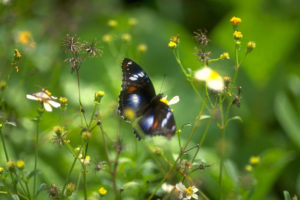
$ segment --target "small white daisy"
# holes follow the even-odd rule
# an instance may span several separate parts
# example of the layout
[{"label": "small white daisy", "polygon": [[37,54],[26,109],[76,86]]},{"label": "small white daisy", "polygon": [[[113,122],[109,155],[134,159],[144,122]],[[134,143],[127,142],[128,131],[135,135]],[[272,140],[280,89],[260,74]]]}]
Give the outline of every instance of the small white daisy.
[{"label": "small white daisy", "polygon": [[213,70],[208,67],[205,67],[199,70],[194,73],[194,77],[196,80],[205,81],[207,85],[207,87],[213,90],[220,92],[224,90],[224,81],[222,77],[217,72]]},{"label": "small white daisy", "polygon": [[57,97],[51,96],[51,93],[47,90],[43,89],[40,91],[35,93],[29,94],[26,95],[26,98],[32,100],[37,101],[43,103],[43,105],[46,111],[51,112],[52,112],[52,107],[56,108],[60,107],[60,103],[53,101],[57,99]]},{"label": "small white daisy", "polygon": [[177,184],[176,183],[176,188],[179,192],[179,199],[188,200],[193,199],[191,198],[195,199],[198,199],[198,195],[196,194],[198,191],[198,189],[194,186],[189,186],[187,189],[181,182]]}]

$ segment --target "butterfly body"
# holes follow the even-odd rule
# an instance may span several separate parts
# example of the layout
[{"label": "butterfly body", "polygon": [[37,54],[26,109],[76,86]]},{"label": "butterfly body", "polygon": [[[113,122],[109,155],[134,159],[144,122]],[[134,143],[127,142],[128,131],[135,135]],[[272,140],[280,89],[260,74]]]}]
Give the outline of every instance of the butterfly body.
[{"label": "butterfly body", "polygon": [[173,113],[172,112],[168,105],[161,101],[162,95],[160,94],[156,95],[153,85],[149,77],[146,73],[140,66],[130,59],[126,58],[123,60],[122,67],[123,76],[122,85],[122,90],[119,97],[119,109],[120,114],[124,119],[128,121],[132,121],[134,119],[129,119],[130,117],[126,114],[128,110],[129,111],[134,114],[134,118],[138,120],[137,124],[139,130],[134,129],[135,134],[140,138],[139,129],[141,131],[146,135],[153,136],[157,135],[161,135],[165,136],[169,138],[175,134],[176,130],[176,125]]}]

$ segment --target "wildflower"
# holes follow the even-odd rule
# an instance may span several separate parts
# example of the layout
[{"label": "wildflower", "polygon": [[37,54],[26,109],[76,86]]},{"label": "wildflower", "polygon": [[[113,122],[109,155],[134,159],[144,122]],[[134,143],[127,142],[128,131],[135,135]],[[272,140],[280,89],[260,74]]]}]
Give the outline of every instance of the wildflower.
[{"label": "wildflower", "polygon": [[70,34],[67,34],[63,42],[63,46],[64,46],[66,51],[69,51],[75,53],[79,53],[80,49],[80,45],[79,38],[75,36],[71,36]]},{"label": "wildflower", "polygon": [[61,105],[61,109],[65,110],[66,109],[68,104],[67,105],[68,99],[65,97],[61,97],[60,96],[59,101]]},{"label": "wildflower", "polygon": [[106,195],[107,191],[104,187],[100,187],[98,191],[100,195]]},{"label": "wildflower", "polygon": [[61,106],[59,102],[53,101],[58,98],[50,95],[52,94],[47,90],[43,89],[39,92],[34,93],[30,94],[27,94],[26,97],[28,99],[37,101],[43,104],[44,107],[46,111],[51,112],[52,112],[52,105],[55,108],[57,108]]},{"label": "wildflower", "polygon": [[81,159],[81,163],[84,165],[90,165],[90,156],[86,156],[85,159]]},{"label": "wildflower", "polygon": [[175,42],[177,45],[179,42],[180,36],[178,33],[176,36],[172,36],[170,37],[170,41]]},{"label": "wildflower", "polygon": [[48,190],[49,196],[53,198],[53,199],[57,199],[59,195],[59,189],[57,185],[55,184],[51,184],[50,188]]},{"label": "wildflower", "polygon": [[219,58],[223,60],[229,60],[230,58],[229,53],[225,52],[221,54]]},{"label": "wildflower", "polygon": [[22,160],[18,160],[16,164],[17,168],[22,170],[24,168],[25,162]]},{"label": "wildflower", "polygon": [[[80,149],[81,148],[77,147],[74,149],[74,153],[77,154],[79,153]],[[80,160],[79,156],[78,157]]]},{"label": "wildflower", "polygon": [[177,47],[177,43],[176,43],[172,41],[171,40],[168,44],[169,48],[173,49]]},{"label": "wildflower", "polygon": [[175,96],[169,101],[167,100],[167,96],[166,96],[161,99],[159,100],[162,102],[166,104],[167,105],[172,105],[176,104],[180,101],[179,96]]},{"label": "wildflower", "polygon": [[28,31],[23,31],[19,33],[17,37],[18,41],[23,44],[31,47],[35,47],[35,43],[30,32]]},{"label": "wildflower", "polygon": [[59,126],[55,126],[53,129],[53,130],[57,136],[61,136],[63,132],[63,127]]},{"label": "wildflower", "polygon": [[13,161],[9,161],[6,163],[6,167],[11,171],[14,171],[15,167],[15,162]]},{"label": "wildflower", "polygon": [[124,116],[131,121],[134,121],[136,119],[136,115],[134,110],[130,108],[125,108],[124,111]]},{"label": "wildflower", "polygon": [[163,191],[168,193],[172,192],[175,187],[176,186],[170,185],[172,184],[163,183],[162,185],[162,189]]},{"label": "wildflower", "polygon": [[177,131],[178,134],[182,133],[182,131],[183,130],[179,129]]},{"label": "wildflower", "polygon": [[239,31],[234,31],[233,35],[235,39],[239,40],[240,39],[243,37],[242,33]]},{"label": "wildflower", "polygon": [[103,54],[101,53],[103,53],[101,49],[97,47],[97,41],[95,40],[91,41],[93,42],[88,43],[84,43],[82,46],[85,50],[89,56],[93,57],[97,57],[98,56]]},{"label": "wildflower", "polygon": [[177,184],[176,183],[176,188],[179,192],[179,199],[187,200],[192,198],[197,199],[198,199],[198,195],[196,194],[198,191],[198,189],[194,186],[189,186],[187,189],[181,182]]},{"label": "wildflower", "polygon": [[247,53],[250,53],[255,47],[256,49],[256,43],[252,41],[249,41],[247,45]]},{"label": "wildflower", "polygon": [[103,42],[109,43],[112,39],[112,36],[108,34],[104,35],[102,38]]},{"label": "wildflower", "polygon": [[1,81],[0,84],[0,90],[4,90],[6,88],[7,84],[5,81]]},{"label": "wildflower", "polygon": [[223,91],[224,87],[224,81],[222,77],[215,71],[213,70],[208,67],[205,67],[195,72],[194,77],[196,80],[205,81],[207,85],[207,87],[213,90],[218,91]]},{"label": "wildflower", "polygon": [[254,165],[259,163],[260,161],[260,157],[258,156],[251,156],[250,159],[250,163]]},{"label": "wildflower", "polygon": [[19,60],[22,56],[18,49],[14,49],[14,58],[17,60]]},{"label": "wildflower", "polygon": [[71,183],[69,183],[66,187],[66,196],[68,196],[68,197],[72,195],[72,194],[75,190],[75,184]]},{"label": "wildflower", "polygon": [[225,86],[228,87],[231,82],[231,78],[229,76],[225,76],[223,77],[225,84]]},{"label": "wildflower", "polygon": [[108,26],[112,27],[116,27],[118,24],[119,23],[115,20],[109,20],[108,22]]},{"label": "wildflower", "polygon": [[131,39],[131,35],[127,33],[122,35],[122,40],[126,42],[129,42]]},{"label": "wildflower", "polygon": [[128,20],[128,24],[131,26],[135,26],[138,22],[136,18],[131,18]]},{"label": "wildflower", "polygon": [[147,45],[143,44],[139,44],[137,48],[138,50],[138,51],[143,53],[143,52],[147,51]]},{"label": "wildflower", "polygon": [[252,167],[251,165],[246,165],[245,168],[246,171],[251,172],[253,168]]},{"label": "wildflower", "polygon": [[152,150],[153,153],[159,155],[163,154],[162,153],[162,149],[159,147],[153,147]]},{"label": "wildflower", "polygon": [[242,22],[241,18],[237,17],[235,17],[235,16],[231,18],[230,21],[233,25],[237,25]]},{"label": "wildflower", "polygon": [[4,170],[4,168],[2,167],[0,167],[0,174],[2,174]]},{"label": "wildflower", "polygon": [[101,100],[105,93],[103,91],[99,91],[95,93],[94,102],[96,103],[100,103]]},{"label": "wildflower", "polygon": [[83,140],[88,141],[90,139],[91,135],[92,134],[88,131],[84,131],[82,134],[82,136]]},{"label": "wildflower", "polygon": [[207,45],[209,41],[208,37],[207,36],[207,31],[197,30],[199,31],[196,31],[194,32],[194,36],[199,45],[203,48],[203,47],[207,46]]}]

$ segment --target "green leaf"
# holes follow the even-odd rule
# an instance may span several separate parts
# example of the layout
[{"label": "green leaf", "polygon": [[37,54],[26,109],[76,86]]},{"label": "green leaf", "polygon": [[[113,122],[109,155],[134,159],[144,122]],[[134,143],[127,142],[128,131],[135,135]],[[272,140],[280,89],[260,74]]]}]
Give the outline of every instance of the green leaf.
[{"label": "green leaf", "polygon": [[124,187],[122,188],[126,189],[136,187],[140,184],[139,183],[135,181],[130,181],[132,182],[128,182],[122,186]]},{"label": "green leaf", "polygon": [[31,171],[27,177],[27,180],[31,180],[29,179],[32,178],[34,175],[39,173],[39,170],[35,170]]},{"label": "green leaf", "polygon": [[20,200],[19,196],[16,194],[12,194],[11,196],[13,200]]},{"label": "green leaf", "polygon": [[284,196],[284,200],[291,200],[291,199],[290,195],[288,191],[283,191]]},{"label": "green leaf", "polygon": [[230,121],[237,120],[241,122],[243,122],[242,118],[239,116],[235,116],[230,118],[229,118],[226,124],[226,125],[229,124]]},{"label": "green leaf", "polygon": [[199,120],[210,119],[212,117],[209,115],[201,115]]},{"label": "green leaf", "polygon": [[11,122],[7,121],[3,124],[12,126],[16,127],[16,123],[15,122]]},{"label": "green leaf", "polygon": [[300,128],[300,123],[299,118],[293,108],[286,95],[282,92],[277,95],[277,96],[275,100],[275,114],[279,122],[283,128],[290,140],[295,143],[298,147],[300,150],[300,136],[299,132]]}]

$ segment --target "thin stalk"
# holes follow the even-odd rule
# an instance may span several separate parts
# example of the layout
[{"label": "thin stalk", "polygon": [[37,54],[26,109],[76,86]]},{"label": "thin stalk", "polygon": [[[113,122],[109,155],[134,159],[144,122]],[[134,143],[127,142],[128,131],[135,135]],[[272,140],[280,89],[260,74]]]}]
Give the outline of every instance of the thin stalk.
[{"label": "thin stalk", "polygon": [[219,177],[219,186],[220,190],[219,199],[222,200],[223,198],[223,175],[224,159],[224,151],[225,135],[225,129],[222,130],[221,147],[221,158],[220,162]]},{"label": "thin stalk", "polygon": [[36,120],[36,127],[35,144],[35,152],[34,169],[34,176],[33,193],[34,197],[36,192],[37,175],[36,170],[37,172],[38,160],[38,150],[39,136],[39,132],[40,118],[42,114],[43,113],[39,112],[39,115]]},{"label": "thin stalk", "polygon": [[88,127],[90,130],[90,127],[93,121],[95,113],[97,109],[98,105],[98,103],[95,103],[93,111],[91,117]]},{"label": "thin stalk", "polygon": [[7,150],[5,141],[4,137],[2,133],[2,128],[1,126],[0,131],[1,139],[3,148],[5,155],[7,163],[9,160],[9,158]]},{"label": "thin stalk", "polygon": [[86,165],[84,164],[82,165],[83,171],[83,176],[84,190],[84,199],[87,200],[87,186],[86,171]]}]

